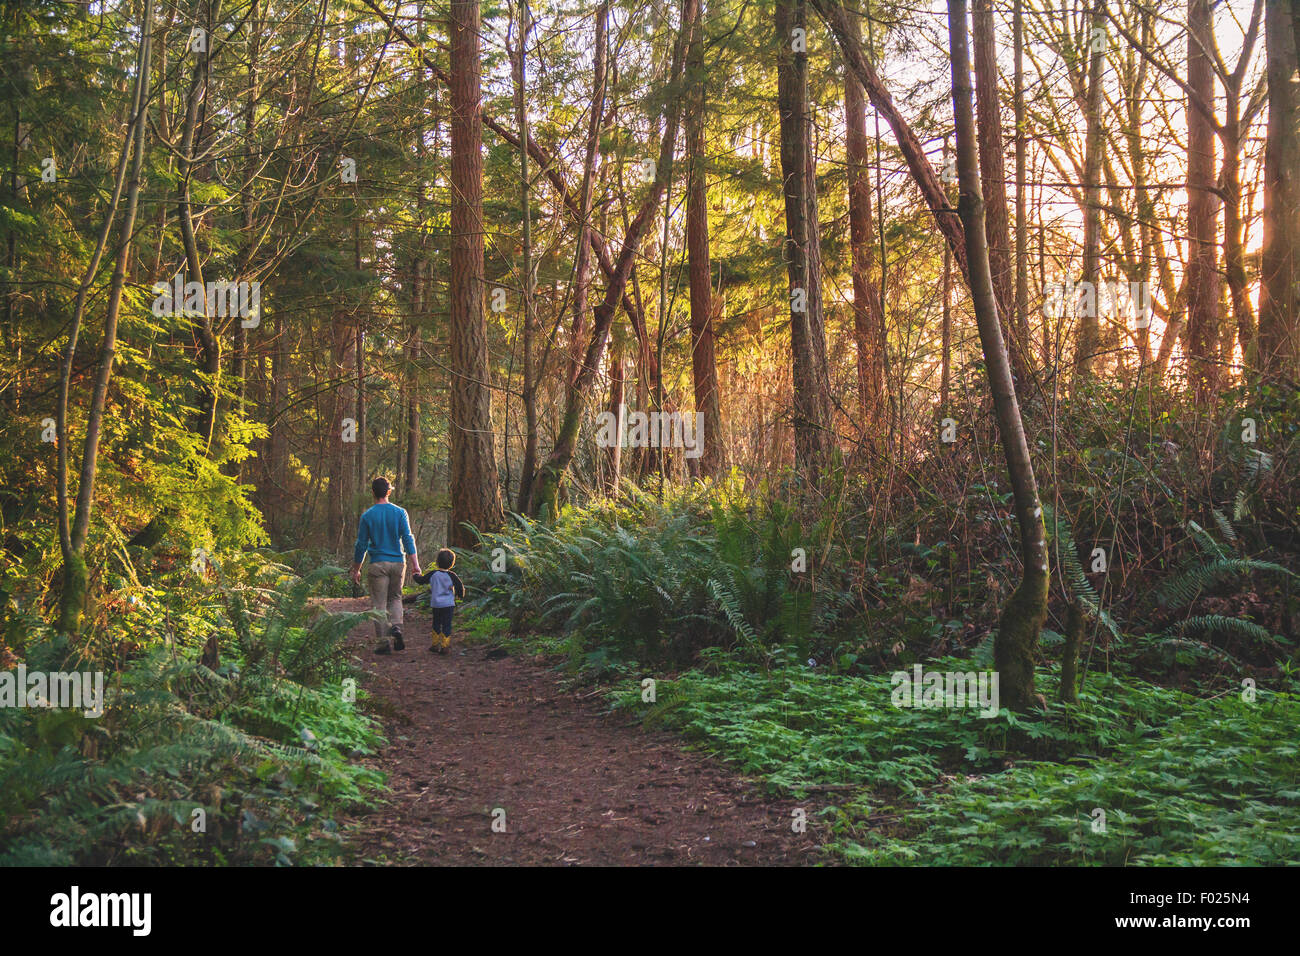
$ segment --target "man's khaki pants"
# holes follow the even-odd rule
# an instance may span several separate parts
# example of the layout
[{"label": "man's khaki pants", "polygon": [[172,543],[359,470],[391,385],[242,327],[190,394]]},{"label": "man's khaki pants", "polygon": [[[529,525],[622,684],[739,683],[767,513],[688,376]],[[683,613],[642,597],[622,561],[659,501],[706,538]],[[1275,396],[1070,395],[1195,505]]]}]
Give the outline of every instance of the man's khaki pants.
[{"label": "man's khaki pants", "polygon": [[387,611],[387,624],[379,618],[374,622],[375,636],[384,641],[388,636],[388,625],[401,628],[403,620],[402,590],[406,565],[405,562],[373,562],[369,565],[368,582],[372,608],[377,611]]}]

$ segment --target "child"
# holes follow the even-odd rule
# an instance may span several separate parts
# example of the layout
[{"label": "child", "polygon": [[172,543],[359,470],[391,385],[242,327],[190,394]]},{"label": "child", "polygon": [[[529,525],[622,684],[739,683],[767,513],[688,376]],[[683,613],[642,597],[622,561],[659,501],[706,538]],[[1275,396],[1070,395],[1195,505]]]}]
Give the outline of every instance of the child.
[{"label": "child", "polygon": [[424,575],[415,575],[413,579],[422,584],[430,584],[430,600],[433,629],[431,652],[446,654],[450,646],[453,613],[456,601],[464,598],[464,587],[458,575],[452,569],[456,559],[455,553],[446,547],[437,552],[435,560],[436,568]]}]

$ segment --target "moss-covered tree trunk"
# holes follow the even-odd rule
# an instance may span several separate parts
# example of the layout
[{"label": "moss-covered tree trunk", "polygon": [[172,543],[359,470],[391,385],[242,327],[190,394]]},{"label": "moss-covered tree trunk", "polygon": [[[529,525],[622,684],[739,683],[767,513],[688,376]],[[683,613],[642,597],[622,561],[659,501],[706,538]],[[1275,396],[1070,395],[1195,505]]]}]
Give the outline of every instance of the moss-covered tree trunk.
[{"label": "moss-covered tree trunk", "polygon": [[959,191],[958,211],[963,225],[974,309],[1012,489],[1024,567],[1022,581],[1003,609],[994,650],[1001,699],[1010,710],[1023,711],[1036,700],[1034,666],[1039,633],[1046,615],[1049,569],[1043,514],[1012,377],[1009,358],[1001,331],[988,254],[973,114],[966,5],[965,0],[949,0],[948,10]]},{"label": "moss-covered tree trunk", "polygon": [[1077,600],[1071,600],[1068,608],[1061,664],[1059,700],[1064,703],[1076,703],[1078,694],[1078,660],[1086,618]]}]

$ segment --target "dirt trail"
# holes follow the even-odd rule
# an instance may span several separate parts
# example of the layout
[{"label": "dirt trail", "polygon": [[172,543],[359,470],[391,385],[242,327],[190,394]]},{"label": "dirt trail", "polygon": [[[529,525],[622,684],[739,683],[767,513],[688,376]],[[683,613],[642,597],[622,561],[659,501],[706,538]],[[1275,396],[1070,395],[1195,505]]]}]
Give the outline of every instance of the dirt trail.
[{"label": "dirt trail", "polygon": [[[768,800],[755,786],[704,755],[685,752],[678,737],[646,730],[625,716],[606,716],[602,702],[562,690],[556,673],[537,661],[506,656],[455,638],[448,656],[429,653],[429,615],[407,608],[406,650],[386,657],[373,654],[370,625],[354,630],[349,644],[370,676],[366,684],[381,703],[388,746],[372,763],[388,774],[392,793],[385,802],[357,820],[360,832],[353,838],[362,858],[405,864],[644,865],[648,864],[793,865],[820,862],[814,818],[803,835],[791,831],[791,812],[799,803]],[[364,610],[365,599],[329,601],[334,610]],[[505,832],[492,832],[495,809],[504,809]]]}]

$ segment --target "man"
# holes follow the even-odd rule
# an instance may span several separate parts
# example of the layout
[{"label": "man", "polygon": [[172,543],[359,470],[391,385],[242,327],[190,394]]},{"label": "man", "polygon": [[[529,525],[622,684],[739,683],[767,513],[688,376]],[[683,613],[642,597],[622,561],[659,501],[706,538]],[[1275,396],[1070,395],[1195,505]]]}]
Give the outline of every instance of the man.
[{"label": "man", "polygon": [[368,551],[370,558],[368,582],[372,608],[376,611],[387,611],[388,632],[384,632],[385,620],[377,619],[374,624],[376,637],[382,642],[374,649],[376,654],[388,654],[393,650],[404,651],[402,590],[407,560],[414,576],[419,576],[421,572],[416,546],[405,510],[389,502],[391,486],[386,477],[377,477],[371,485],[376,503],[361,515],[354,552],[353,581],[359,585],[362,564]]}]

